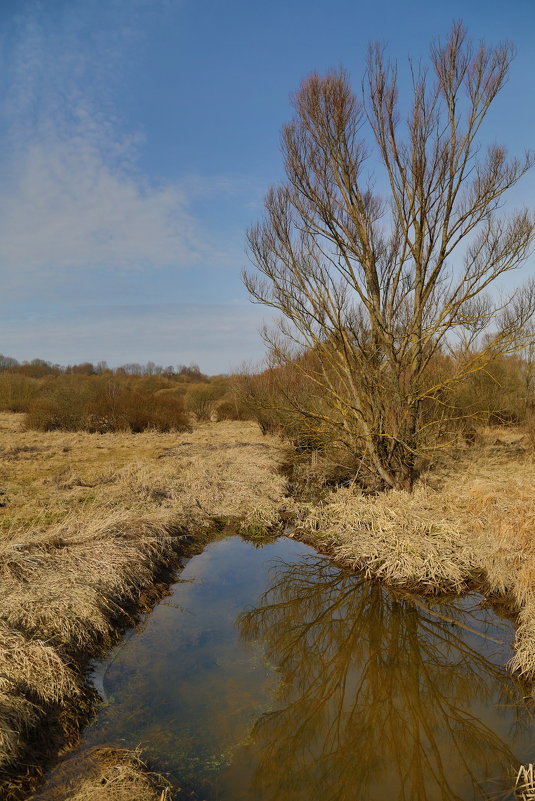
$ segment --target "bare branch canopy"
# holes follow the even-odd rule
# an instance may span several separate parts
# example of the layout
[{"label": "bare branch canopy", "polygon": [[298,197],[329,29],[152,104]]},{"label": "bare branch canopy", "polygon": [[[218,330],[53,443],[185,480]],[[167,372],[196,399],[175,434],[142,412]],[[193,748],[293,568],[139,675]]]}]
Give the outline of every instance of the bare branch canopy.
[{"label": "bare branch canopy", "polygon": [[[527,209],[505,214],[502,208],[506,194],[533,164],[533,153],[509,160],[504,147],[493,144],[484,151],[479,141],[480,130],[491,104],[505,84],[514,50],[508,43],[493,48],[470,43],[461,24],[454,24],[445,41],[433,44],[427,67],[410,65],[411,99],[408,113],[402,114],[397,72],[379,45],[371,45],[361,93],[355,94],[344,71],[306,77],[293,99],[295,117],[281,132],[287,180],[267,193],[264,217],[248,233],[250,256],[257,271],[244,277],[252,298],[281,312],[279,334],[268,334],[273,364],[294,363],[317,395],[318,402],[301,409],[311,424],[326,429],[346,448],[362,454],[388,487],[410,486],[431,425],[444,419],[448,388],[498,354],[511,353],[527,344],[526,325],[534,309],[535,293],[530,284],[508,297],[498,297],[493,287],[498,279],[516,269],[530,254],[535,232],[534,216]],[[456,352],[455,371],[439,376],[433,366],[444,351]]]}]

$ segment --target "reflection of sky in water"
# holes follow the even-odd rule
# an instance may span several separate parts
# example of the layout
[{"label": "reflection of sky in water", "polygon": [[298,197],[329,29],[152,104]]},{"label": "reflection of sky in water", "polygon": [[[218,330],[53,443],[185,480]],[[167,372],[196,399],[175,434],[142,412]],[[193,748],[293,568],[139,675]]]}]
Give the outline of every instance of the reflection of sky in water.
[{"label": "reflection of sky in water", "polygon": [[425,599],[388,593],[358,576],[340,571],[305,545],[283,538],[260,549],[234,536],[211,544],[186,566],[171,595],[114,652],[101,675],[108,702],[86,734],[84,745],[111,744],[142,747],[163,769],[189,781],[210,801],[341,801],[401,799],[408,801],[484,798],[484,789],[494,795],[511,784],[511,766],[533,758],[531,720],[521,703],[522,691],[503,671],[513,634],[512,624],[479,607],[477,596],[431,606]]}]

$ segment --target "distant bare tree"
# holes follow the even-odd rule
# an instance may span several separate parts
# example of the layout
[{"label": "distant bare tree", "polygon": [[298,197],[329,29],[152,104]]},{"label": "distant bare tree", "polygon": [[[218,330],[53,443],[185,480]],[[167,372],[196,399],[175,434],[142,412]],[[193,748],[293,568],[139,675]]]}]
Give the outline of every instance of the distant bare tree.
[{"label": "distant bare tree", "polygon": [[126,363],[116,368],[116,373],[119,375],[141,375],[143,369],[141,363]]},{"label": "distant bare tree", "polygon": [[97,364],[95,368],[96,373],[100,375],[101,375],[107,372],[105,371],[109,371],[109,368],[107,362],[104,360],[100,360]]},{"label": "distant bare tree", "polygon": [[0,370],[7,370],[15,368],[19,366],[19,363],[17,359],[0,354]]},{"label": "distant bare tree", "polygon": [[[266,332],[272,365],[294,364],[320,400],[302,411],[308,427],[326,430],[333,441],[360,456],[387,487],[410,488],[416,475],[416,459],[431,442],[430,431],[448,416],[447,392],[462,377],[485,366],[494,356],[514,352],[528,343],[525,327],[534,310],[535,292],[532,284],[497,301],[485,292],[497,279],[515,269],[529,254],[535,231],[534,219],[526,210],[506,215],[498,213],[505,194],[533,164],[533,155],[507,161],[505,148],[492,144],[484,154],[476,140],[485,116],[505,82],[513,53],[512,45],[473,47],[460,24],[454,24],[445,42],[438,41],[431,48],[429,68],[411,65],[412,98],[406,124],[401,125],[396,68],[388,63],[380,46],[371,46],[361,99],[357,99],[344,72],[308,76],[294,97],[295,117],[282,132],[287,181],[267,193],[264,218],[248,232],[251,258],[259,273],[245,275],[245,284],[254,299],[283,313],[277,332]],[[376,194],[373,174],[366,168],[370,152],[363,132],[367,130],[386,179],[386,197]],[[439,378],[429,365],[445,349],[456,353],[455,368]]]}]

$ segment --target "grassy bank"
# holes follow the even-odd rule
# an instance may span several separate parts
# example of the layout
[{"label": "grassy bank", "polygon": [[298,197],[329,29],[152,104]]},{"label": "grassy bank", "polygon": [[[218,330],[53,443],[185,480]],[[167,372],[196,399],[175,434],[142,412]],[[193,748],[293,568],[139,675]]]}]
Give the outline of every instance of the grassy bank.
[{"label": "grassy bank", "polygon": [[[30,786],[37,767],[76,739],[78,727],[91,712],[91,693],[83,678],[87,659],[109,647],[134,616],[158,597],[157,581],[167,580],[194,534],[200,542],[222,525],[232,523],[250,531],[277,525],[283,503],[284,481],[278,470],[286,454],[279,440],[262,437],[253,424],[227,422],[200,427],[186,434],[102,434],[23,431],[21,416],[4,414],[0,419],[1,474],[0,547],[0,708],[3,724],[0,730],[0,769],[5,777],[1,793],[7,798],[17,798]],[[20,784],[21,767],[29,780]]]},{"label": "grassy bank", "polygon": [[[280,470],[289,457],[289,448],[275,437],[261,435],[256,425],[244,421],[200,425],[188,433],[130,433],[40,432],[23,430],[23,415],[1,414],[0,419],[0,711],[0,769],[3,797],[16,800],[30,789],[39,769],[77,739],[79,728],[91,715],[95,698],[83,677],[88,658],[106,650],[130,623],[160,597],[182,555],[228,524],[252,535],[271,528],[280,529],[282,512],[295,517],[294,534],[329,552],[334,560],[392,584],[425,593],[460,592],[476,586],[491,594],[505,595],[519,617],[512,669],[529,679],[535,677],[535,463],[530,445],[520,432],[495,428],[482,431],[474,443],[457,449],[419,479],[412,494],[397,491],[367,496],[352,486],[329,491],[321,502],[285,498],[286,482]],[[168,789],[144,767],[139,754],[107,749],[74,768],[70,797],[85,801],[167,798]]]},{"label": "grassy bank", "polygon": [[518,614],[518,625],[511,669],[530,680],[535,678],[535,463],[532,449],[522,434],[513,430],[493,428],[481,431],[475,443],[449,454],[439,465],[421,477],[412,493],[393,491],[370,496],[362,494],[356,487],[341,488],[331,492],[321,504],[300,504],[296,533],[332,554],[333,559],[352,568],[364,569],[370,577],[378,578],[390,584],[425,593],[460,592],[476,585],[488,593],[506,595]]}]

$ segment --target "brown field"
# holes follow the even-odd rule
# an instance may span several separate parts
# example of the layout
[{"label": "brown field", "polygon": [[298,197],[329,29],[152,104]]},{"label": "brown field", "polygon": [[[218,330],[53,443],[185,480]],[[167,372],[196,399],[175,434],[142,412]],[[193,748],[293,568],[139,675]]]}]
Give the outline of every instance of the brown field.
[{"label": "brown field", "polygon": [[[274,436],[262,436],[253,422],[203,423],[187,433],[102,434],[24,431],[23,416],[4,412],[0,417],[0,650],[0,772],[4,772],[3,797],[17,800],[30,790],[35,771],[28,768],[27,781],[20,782],[21,765],[43,765],[75,741],[80,725],[90,716],[94,700],[83,675],[87,658],[108,648],[139,611],[158,600],[157,582],[170,580],[180,554],[194,542],[202,542],[227,524],[253,535],[280,527],[285,516],[295,517],[294,536],[305,538],[340,562],[392,584],[427,593],[461,592],[475,585],[492,594],[505,595],[519,617],[512,670],[532,680],[535,673],[535,462],[531,446],[521,433],[507,429],[484,429],[474,444],[457,449],[419,480],[412,494],[399,491],[369,496],[352,487],[333,490],[320,502],[305,502],[285,497],[286,483],[280,469],[290,456],[289,447]],[[170,791],[145,768],[138,754],[108,750],[76,774],[69,798],[91,801],[138,798],[166,799]]]},{"label": "brown field", "polygon": [[0,500],[6,504],[0,511],[0,528],[3,540],[35,538],[55,524],[82,526],[80,519],[90,518],[101,525],[106,514],[120,512],[185,525],[190,532],[207,526],[213,518],[241,520],[244,525],[276,523],[285,481],[276,473],[288,450],[276,437],[262,437],[255,423],[227,421],[197,426],[191,433],[161,433],[155,432],[90,434],[83,432],[39,432],[23,430],[24,415],[0,413],[0,489],[6,493]]},{"label": "brown field", "polygon": [[[285,481],[278,471],[286,452],[278,439],[261,436],[254,424],[226,422],[201,426],[187,434],[101,434],[23,431],[23,415],[0,414],[0,502],[0,616],[0,712],[4,724],[0,729],[0,770],[8,777],[3,784],[4,797],[20,797],[22,791],[15,778],[21,764],[38,764],[47,748],[53,752],[75,740],[80,717],[73,709],[90,711],[90,693],[82,677],[86,659],[110,646],[137,611],[157,596],[148,592],[161,577],[168,578],[185,546],[185,532],[204,539],[224,524],[235,524],[252,533],[278,524],[284,500]],[[52,728],[55,734],[44,734],[46,748],[39,734]]]}]

